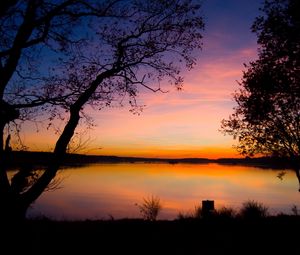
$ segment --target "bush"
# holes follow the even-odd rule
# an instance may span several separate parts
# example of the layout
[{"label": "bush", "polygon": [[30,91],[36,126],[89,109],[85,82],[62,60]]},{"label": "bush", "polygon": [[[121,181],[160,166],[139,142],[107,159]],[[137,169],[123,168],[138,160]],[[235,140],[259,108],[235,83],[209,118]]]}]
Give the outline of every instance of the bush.
[{"label": "bush", "polygon": [[237,214],[235,210],[233,208],[227,207],[223,207],[218,210],[217,209],[216,215],[219,217],[229,219],[235,218],[236,214]]},{"label": "bush", "polygon": [[299,216],[299,211],[300,211],[296,205],[293,205],[291,209],[292,213],[292,215],[297,216]]},{"label": "bush", "polygon": [[203,211],[201,206],[195,206],[193,216],[194,214],[194,218],[201,219],[199,218],[203,218]]},{"label": "bush", "polygon": [[251,200],[244,202],[241,209],[240,210],[240,215],[242,218],[249,219],[257,219],[266,217],[268,214],[268,208],[261,203]]},{"label": "bush", "polygon": [[187,220],[194,219],[195,217],[193,212],[179,212],[176,218],[178,220]]},{"label": "bush", "polygon": [[194,218],[199,219],[211,218],[216,216],[216,211],[215,209],[209,210],[204,210],[206,209],[201,206],[202,205],[197,205],[197,207],[196,205],[194,209],[193,216]]},{"label": "bush", "polygon": [[142,215],[143,219],[147,220],[154,221],[157,219],[158,214],[162,209],[160,198],[157,197],[152,195],[151,197],[143,198],[143,203],[141,204],[137,204],[138,207]]}]

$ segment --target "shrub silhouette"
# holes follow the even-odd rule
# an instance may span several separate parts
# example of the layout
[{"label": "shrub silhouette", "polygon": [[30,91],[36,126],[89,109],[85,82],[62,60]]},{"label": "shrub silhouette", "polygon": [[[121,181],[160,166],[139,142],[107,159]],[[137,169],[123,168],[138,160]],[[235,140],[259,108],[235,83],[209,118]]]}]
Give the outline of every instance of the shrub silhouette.
[{"label": "shrub silhouette", "polygon": [[241,209],[240,210],[240,215],[242,218],[249,219],[257,219],[266,217],[268,214],[268,208],[261,203],[251,200],[244,202]]},{"label": "shrub silhouette", "polygon": [[160,198],[152,195],[152,196],[145,198],[143,198],[143,203],[141,204],[137,204],[138,207],[142,215],[143,219],[151,221],[155,221],[157,218],[158,214],[162,209]]},{"label": "shrub silhouette", "polygon": [[296,205],[293,205],[291,209],[292,213],[292,215],[297,216],[299,216],[299,213],[300,211]]},{"label": "shrub silhouette", "polygon": [[218,210],[217,209],[216,215],[219,217],[229,219],[235,218],[237,213],[236,212],[233,208],[227,207],[223,207]]},{"label": "shrub silhouette", "polygon": [[196,219],[200,219],[204,218],[202,206],[200,205],[196,205],[192,211],[188,212],[180,212],[178,213],[177,218],[179,220]]},{"label": "shrub silhouette", "polygon": [[206,210],[200,205],[196,205],[194,208],[194,210],[192,214],[192,217],[196,219],[210,218],[211,217],[215,216],[216,212],[216,210],[212,209],[214,210]]},{"label": "shrub silhouette", "polygon": [[203,217],[203,211],[201,206],[200,205],[196,205],[198,206],[195,206],[193,215],[195,219],[196,218],[199,219]]}]

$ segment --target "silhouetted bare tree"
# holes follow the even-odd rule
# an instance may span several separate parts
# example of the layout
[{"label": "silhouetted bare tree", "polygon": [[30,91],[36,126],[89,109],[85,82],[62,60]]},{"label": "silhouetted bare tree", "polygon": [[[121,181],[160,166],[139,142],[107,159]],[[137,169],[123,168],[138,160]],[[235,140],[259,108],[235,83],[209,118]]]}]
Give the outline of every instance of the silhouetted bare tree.
[{"label": "silhouetted bare tree", "polygon": [[[29,205],[39,197],[56,175],[79,121],[84,115],[84,107],[88,104],[100,109],[121,98],[127,98],[129,103],[133,108],[137,107],[136,97],[141,87],[154,91],[160,91],[159,82],[165,79],[180,89],[183,81],[180,72],[181,68],[191,69],[195,65],[194,50],[201,48],[202,31],[204,24],[198,11],[200,7],[191,0],[155,0],[151,1],[135,0],[130,1],[126,0],[89,1],[73,0],[56,1],[31,0],[27,1],[13,1],[1,10],[0,47],[0,74],[1,130],[3,135],[4,126],[19,118],[31,117],[30,113],[35,106],[37,113],[48,114],[50,122],[61,114],[69,114],[65,121],[65,126],[56,143],[50,163],[43,173],[37,176],[24,173],[9,181],[6,171],[6,163],[9,151],[3,148],[5,136],[1,135],[1,171],[0,176],[1,218],[23,219]],[[38,62],[44,57],[43,63]],[[24,185],[30,184],[25,190]]]},{"label": "silhouetted bare tree", "polygon": [[259,59],[246,66],[248,70],[244,73],[240,90],[236,92],[234,98],[237,103],[234,113],[230,116],[228,120],[223,120],[222,124],[223,132],[232,135],[239,140],[237,148],[242,154],[249,155],[260,154],[283,157],[289,161],[295,171],[300,183],[300,177],[299,173],[300,169],[300,2],[293,0],[274,0],[272,1],[266,1],[262,9],[264,15],[257,18],[252,27],[253,31],[257,33],[259,47]]}]

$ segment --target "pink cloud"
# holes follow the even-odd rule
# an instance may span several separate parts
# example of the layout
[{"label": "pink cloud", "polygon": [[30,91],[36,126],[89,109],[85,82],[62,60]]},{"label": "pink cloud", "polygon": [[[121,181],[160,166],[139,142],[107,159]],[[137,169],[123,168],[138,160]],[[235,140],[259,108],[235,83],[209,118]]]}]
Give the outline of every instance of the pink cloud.
[{"label": "pink cloud", "polygon": [[[138,99],[138,103],[147,105],[139,116],[131,114],[128,107],[118,108],[108,108],[101,111],[90,110],[87,106],[87,110],[94,119],[96,126],[90,133],[93,141],[91,145],[90,153],[125,155],[156,156],[172,155],[176,157],[189,156],[209,156],[213,157],[222,152],[227,155],[237,155],[232,149],[233,141],[231,137],[225,137],[219,132],[221,119],[228,117],[234,105],[231,94],[239,87],[236,81],[242,78],[243,64],[256,58],[256,51],[252,48],[244,48],[228,54],[219,55],[213,58],[199,58],[198,64],[192,71],[184,73],[185,77],[184,89],[180,92],[166,84],[161,84],[168,89],[170,93],[153,93],[149,91],[143,91]],[[32,148],[50,148],[55,140],[52,134],[48,132],[48,139],[38,139],[39,135],[31,132],[27,136]],[[100,146],[102,150],[97,150]],[[215,154],[212,149],[215,148]]]}]

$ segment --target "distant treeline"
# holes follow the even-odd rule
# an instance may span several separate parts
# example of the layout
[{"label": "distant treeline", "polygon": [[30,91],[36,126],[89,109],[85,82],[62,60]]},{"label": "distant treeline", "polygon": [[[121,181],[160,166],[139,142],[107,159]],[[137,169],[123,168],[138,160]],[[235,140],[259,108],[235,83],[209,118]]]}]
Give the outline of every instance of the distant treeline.
[{"label": "distant treeline", "polygon": [[[218,159],[196,158],[166,159],[168,158],[153,158],[131,157],[105,156],[92,155],[74,154],[66,154],[63,165],[64,167],[73,166],[78,166],[95,163],[166,163],[173,164],[182,163],[199,164],[216,163],[220,164],[243,165],[259,167],[264,168],[271,168],[280,169],[289,168],[288,161],[284,159],[280,158],[269,157],[251,158],[222,158]],[[10,167],[12,168],[29,165],[38,166],[46,166],[51,159],[54,155],[49,152],[39,152],[19,151],[15,151],[11,153]]]}]

